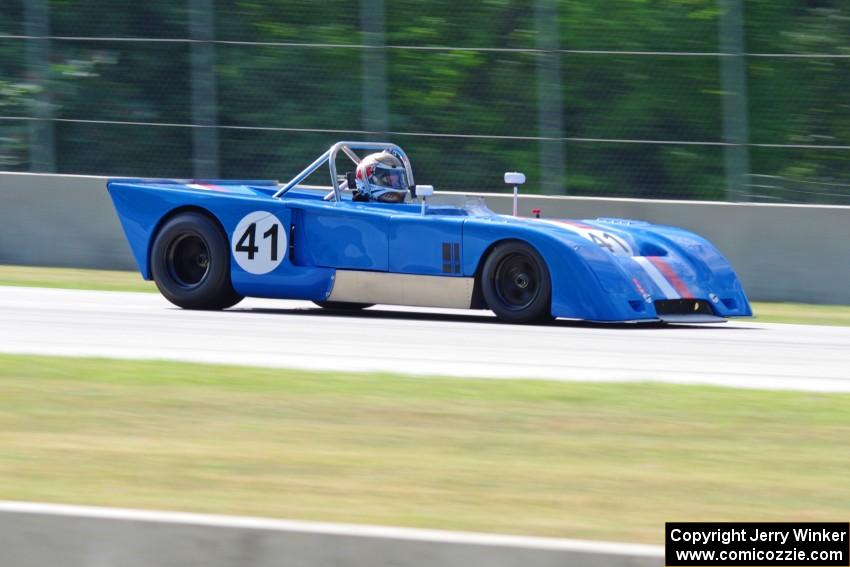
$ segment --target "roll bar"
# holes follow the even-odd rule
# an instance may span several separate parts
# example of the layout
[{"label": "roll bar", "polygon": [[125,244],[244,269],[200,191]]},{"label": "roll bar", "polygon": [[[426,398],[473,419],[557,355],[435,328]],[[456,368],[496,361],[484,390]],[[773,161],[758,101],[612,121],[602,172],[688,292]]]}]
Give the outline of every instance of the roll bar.
[{"label": "roll bar", "polygon": [[332,187],[334,194],[334,200],[337,202],[341,201],[341,189],[337,175],[336,158],[340,151],[350,158],[356,166],[361,160],[354,150],[389,151],[401,160],[406,172],[409,187],[415,187],[411,164],[406,154],[398,145],[389,143],[358,142],[354,141],[341,141],[333,145],[306,168],[284,185],[274,194],[272,198],[280,198],[290,190],[303,181],[323,165],[327,163],[329,167]]}]

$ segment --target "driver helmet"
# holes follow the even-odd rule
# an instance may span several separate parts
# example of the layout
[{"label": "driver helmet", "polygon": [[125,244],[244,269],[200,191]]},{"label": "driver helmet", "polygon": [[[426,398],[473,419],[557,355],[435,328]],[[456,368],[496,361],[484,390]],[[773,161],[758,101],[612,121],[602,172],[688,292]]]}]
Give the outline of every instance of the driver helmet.
[{"label": "driver helmet", "polygon": [[359,196],[375,201],[393,203],[400,203],[404,201],[409,187],[405,167],[399,158],[387,151],[367,155],[357,166],[355,180]]}]

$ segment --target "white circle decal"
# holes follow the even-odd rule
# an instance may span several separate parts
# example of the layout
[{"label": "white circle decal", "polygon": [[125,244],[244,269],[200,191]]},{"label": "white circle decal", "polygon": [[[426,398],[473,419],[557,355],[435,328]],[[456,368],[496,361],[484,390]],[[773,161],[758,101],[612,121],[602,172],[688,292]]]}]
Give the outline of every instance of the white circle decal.
[{"label": "white circle decal", "polygon": [[265,274],[272,271],[282,262],[287,250],[287,234],[278,218],[274,214],[264,211],[256,211],[245,216],[238,224],[232,236],[231,251],[238,265],[247,272],[254,274]]}]

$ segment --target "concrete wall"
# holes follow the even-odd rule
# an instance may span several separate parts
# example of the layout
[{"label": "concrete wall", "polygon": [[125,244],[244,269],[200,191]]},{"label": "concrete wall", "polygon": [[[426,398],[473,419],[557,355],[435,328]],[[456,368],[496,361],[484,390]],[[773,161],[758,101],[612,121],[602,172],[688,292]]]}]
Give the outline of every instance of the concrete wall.
[{"label": "concrete wall", "polygon": [[664,561],[662,548],[653,546],[406,529],[272,520],[262,519],[26,503],[0,502],[0,563],[5,567],[42,567],[50,565],[68,567],[387,567],[660,567]]},{"label": "concrete wall", "polygon": [[106,177],[53,175],[49,174],[0,173],[0,264],[116,269],[136,269],[131,253],[105,187]]},{"label": "concrete wall", "polygon": [[[850,207],[752,204],[568,197],[525,196],[520,198],[520,214],[530,215],[533,208],[542,208],[543,216],[572,218],[625,217],[684,227],[707,237],[731,260],[752,299],[822,303],[850,304]],[[14,264],[122,269],[135,269],[129,250],[105,189],[105,178],[31,174],[0,173],[0,264]],[[507,195],[485,195],[488,205],[499,212],[511,212],[511,198]]]}]

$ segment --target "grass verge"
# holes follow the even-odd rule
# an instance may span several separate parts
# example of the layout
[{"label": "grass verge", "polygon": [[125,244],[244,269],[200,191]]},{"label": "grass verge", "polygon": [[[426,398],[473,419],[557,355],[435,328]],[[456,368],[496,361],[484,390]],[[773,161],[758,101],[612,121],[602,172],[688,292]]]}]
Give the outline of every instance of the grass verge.
[{"label": "grass verge", "polygon": [[[133,291],[156,292],[156,286],[151,282],[142,280],[138,273],[133,272],[16,266],[0,266],[0,286],[4,285],[118,291]],[[793,303],[779,303],[755,302],[753,306],[758,322],[850,326],[850,306],[816,305]]]},{"label": "grass verge", "polygon": [[757,316],[757,321],[762,322],[814,325],[850,326],[850,306],[800,304],[792,303],[754,302],[753,309]]},{"label": "grass verge", "polygon": [[115,291],[156,292],[157,288],[152,282],[143,280],[138,272],[65,268],[52,268],[25,266],[0,265],[0,286],[17,286]]},{"label": "grass verge", "polygon": [[665,520],[837,520],[850,509],[849,396],[775,392],[652,384],[607,384],[530,381],[408,378],[402,376],[322,373],[169,363],[0,355],[0,498],[162,509],[654,543],[661,543]]}]

